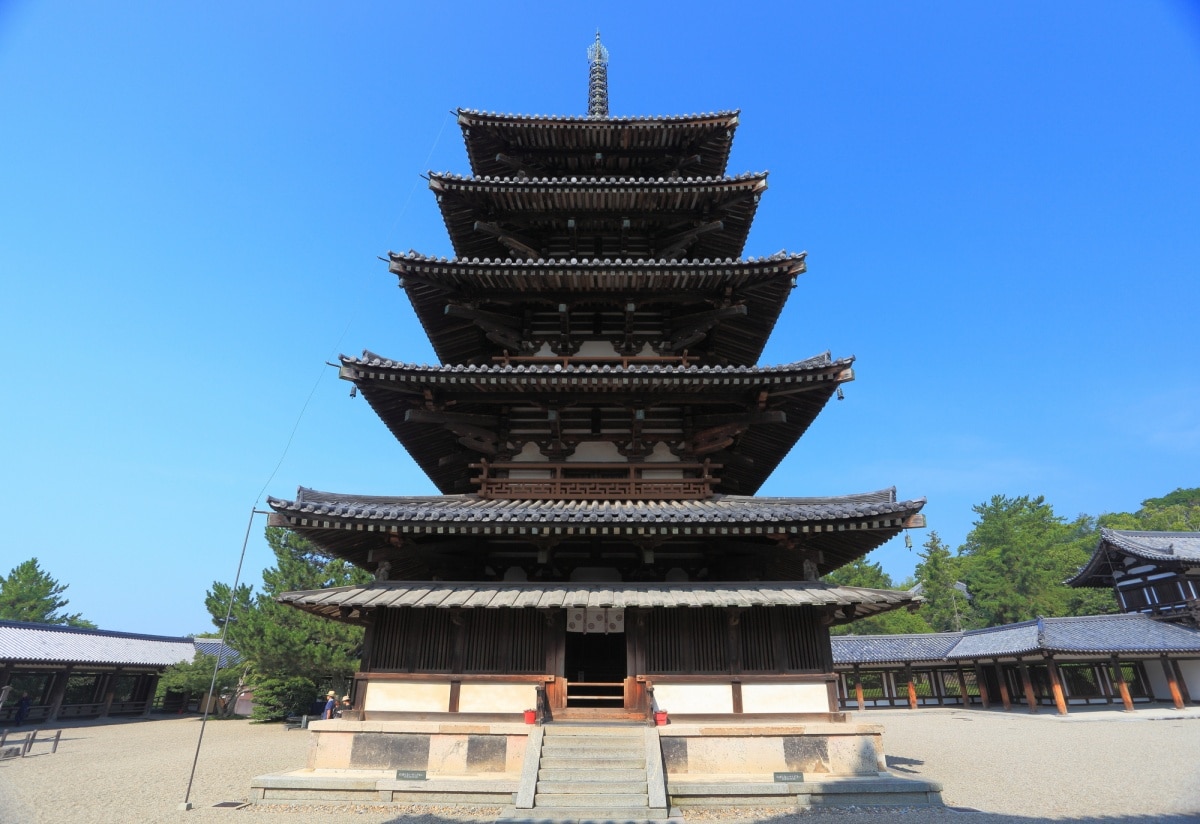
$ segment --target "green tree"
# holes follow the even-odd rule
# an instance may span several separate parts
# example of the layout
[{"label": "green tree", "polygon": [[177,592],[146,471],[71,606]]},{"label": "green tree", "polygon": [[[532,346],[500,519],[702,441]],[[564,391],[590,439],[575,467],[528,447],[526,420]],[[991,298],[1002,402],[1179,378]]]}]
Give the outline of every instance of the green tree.
[{"label": "green tree", "polygon": [[[932,631],[929,624],[919,615],[904,609],[899,609],[855,621],[851,623],[835,626],[830,629],[831,634],[838,635],[852,634],[857,635],[925,633]],[[897,589],[896,585],[880,564],[860,559],[831,572],[823,578],[826,582],[837,586],[860,587],[876,589]]]},{"label": "green tree", "polygon": [[921,593],[924,599],[919,614],[933,630],[939,632],[960,630],[969,625],[969,618],[965,621],[968,604],[963,594],[957,588],[959,573],[957,560],[948,546],[941,541],[936,531],[932,531],[923,546],[924,551],[920,553],[921,561],[916,567],[915,576],[921,587]]},{"label": "green tree", "polygon": [[1134,513],[1113,513],[1100,516],[1099,521],[1100,526],[1116,529],[1162,531],[1200,531],[1200,488],[1185,489],[1181,488],[1161,497],[1145,499],[1142,503],[1141,509]]},{"label": "green tree", "polygon": [[[158,683],[157,693],[160,697],[169,691],[184,693],[192,698],[206,695],[213,682],[213,672],[217,657],[198,652],[193,660],[172,665],[165,669]],[[243,690],[242,667],[235,665],[218,669],[214,690],[216,696],[228,696],[215,710],[215,714],[227,717],[232,716],[237,698]]]},{"label": "green tree", "polygon": [[1040,616],[1057,616],[1112,611],[1111,600],[1098,593],[1074,589],[1063,584],[1088,560],[1096,540],[1094,520],[1083,514],[1071,522],[1057,515],[1043,497],[995,495],[987,502],[973,507],[978,517],[959,552],[961,577],[972,595],[972,626],[990,626],[1027,620]]},{"label": "green tree", "polygon": [[[371,580],[370,574],[340,559],[330,558],[300,536],[286,529],[271,527],[266,530],[267,541],[275,556],[276,565],[263,571],[263,589],[255,595],[249,586],[238,586],[226,639],[259,679],[284,679],[297,677],[343,690],[357,668],[362,639],[362,628],[315,616],[276,601],[276,597],[284,592],[360,584]],[[215,582],[206,599],[206,605],[217,627],[223,624],[231,593],[229,585]]]},{"label": "green tree", "polygon": [[70,614],[59,611],[68,605],[68,599],[62,596],[68,586],[60,583],[40,568],[38,560],[35,556],[12,569],[7,577],[0,579],[0,619],[90,628],[96,628],[95,624],[82,618],[79,613]]}]

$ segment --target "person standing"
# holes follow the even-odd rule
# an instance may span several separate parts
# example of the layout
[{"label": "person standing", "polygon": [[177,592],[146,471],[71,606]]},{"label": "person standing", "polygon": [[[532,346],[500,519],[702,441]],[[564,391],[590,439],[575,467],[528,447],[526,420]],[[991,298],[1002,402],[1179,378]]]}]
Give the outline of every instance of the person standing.
[{"label": "person standing", "polygon": [[327,692],[325,705],[322,718],[326,720],[335,718],[337,704],[335,691],[331,690]]},{"label": "person standing", "polygon": [[28,692],[23,692],[16,705],[16,710],[14,718],[14,725],[19,726],[23,724],[29,713],[31,706],[31,699]]}]

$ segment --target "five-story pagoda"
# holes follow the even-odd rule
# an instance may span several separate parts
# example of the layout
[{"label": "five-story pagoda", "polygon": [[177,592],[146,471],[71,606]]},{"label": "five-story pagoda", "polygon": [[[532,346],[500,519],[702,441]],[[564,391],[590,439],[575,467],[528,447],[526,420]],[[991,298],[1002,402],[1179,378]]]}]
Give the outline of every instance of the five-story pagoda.
[{"label": "five-story pagoda", "polygon": [[763,498],[756,491],[852,373],[852,359],[821,355],[779,366],[754,365],[798,276],[806,270],[804,253],[742,258],[744,243],[767,183],[766,173],[725,174],[738,112],[671,117],[611,117],[608,110],[605,49],[597,39],[591,50],[587,117],[530,117],[457,110],[473,174],[431,174],[429,180],[454,246],[454,259],[391,253],[389,262],[443,365],[419,366],[372,354],[342,358],[341,377],[351,382],[443,494],[435,497],[357,496],[300,489],[294,501],[272,499],[272,524],[295,530],[329,552],[376,573],[370,586],[290,593],[283,600],[307,611],[367,628],[354,710],[362,721],[506,720],[535,705],[543,721],[593,716],[646,718],[655,705],[669,708],[672,719],[839,718],[828,627],[913,603],[909,593],[831,586],[818,579],[910,527],[922,526],[922,500],[898,501],[893,490],[835,497]]}]

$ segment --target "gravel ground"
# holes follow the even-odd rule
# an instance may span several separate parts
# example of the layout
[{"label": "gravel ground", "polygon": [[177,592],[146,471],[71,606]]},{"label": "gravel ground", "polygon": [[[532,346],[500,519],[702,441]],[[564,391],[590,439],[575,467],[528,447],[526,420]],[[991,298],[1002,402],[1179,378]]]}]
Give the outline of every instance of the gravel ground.
[{"label": "gravel ground", "polygon": [[[1131,715],[1110,711],[1075,712],[1069,717],[945,709],[885,710],[859,714],[857,719],[885,725],[884,746],[893,773],[941,781],[947,806],[982,811],[968,815],[952,810],[862,808],[785,814],[777,810],[730,810],[687,813],[687,821],[835,821],[839,824],[879,823],[891,817],[948,824],[991,824],[1053,820],[1076,822],[1126,821],[1153,824],[1200,822],[1200,707],[1180,712],[1164,709],[1141,710]],[[200,724],[195,717],[66,724],[58,753],[0,761],[0,824],[87,824],[159,822],[245,824],[301,821],[426,824],[494,820],[496,808],[465,812],[451,808],[341,805],[317,808],[276,805],[238,809],[214,804],[246,800],[253,775],[297,768],[304,764],[307,733],[241,721],[209,721],[190,798],[194,808],[187,812],[176,809],[185,795]]]}]

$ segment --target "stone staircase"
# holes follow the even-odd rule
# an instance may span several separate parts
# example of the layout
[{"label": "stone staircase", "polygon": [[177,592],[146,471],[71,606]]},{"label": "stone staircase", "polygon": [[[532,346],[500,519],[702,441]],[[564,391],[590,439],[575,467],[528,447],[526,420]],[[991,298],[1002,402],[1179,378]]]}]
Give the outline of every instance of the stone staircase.
[{"label": "stone staircase", "polygon": [[514,821],[581,821],[640,822],[661,821],[669,817],[657,730],[644,725],[620,724],[570,725],[550,724],[538,729],[529,742],[529,747],[537,747],[536,773],[529,761],[514,808],[501,817]]}]

